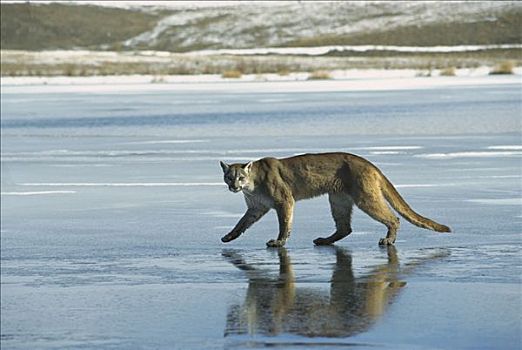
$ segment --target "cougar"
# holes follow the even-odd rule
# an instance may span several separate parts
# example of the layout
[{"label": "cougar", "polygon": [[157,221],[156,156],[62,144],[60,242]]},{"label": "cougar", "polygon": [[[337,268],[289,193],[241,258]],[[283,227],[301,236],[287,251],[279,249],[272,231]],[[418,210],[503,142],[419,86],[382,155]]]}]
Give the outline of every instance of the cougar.
[{"label": "cougar", "polygon": [[327,193],[335,224],[336,230],[331,236],[316,238],[313,242],[317,245],[329,245],[347,236],[352,232],[351,223],[352,209],[354,204],[371,217],[387,227],[387,236],[379,240],[379,245],[393,245],[396,239],[400,221],[387,206],[386,201],[402,216],[411,223],[419,227],[440,232],[451,232],[450,228],[420,215],[413,210],[400,195],[392,184],[377,167],[364,158],[348,153],[324,153],[320,154],[306,154],[282,159],[266,158],[244,164],[228,164],[222,161],[220,163],[224,173],[224,180],[230,191],[236,193],[242,191],[247,205],[247,211],[231,231],[221,238],[222,242],[229,242],[237,238],[271,209],[276,209],[279,225],[279,233],[277,239],[268,240],[267,247],[283,247],[289,237],[292,226],[293,209],[296,201],[307,199]]}]

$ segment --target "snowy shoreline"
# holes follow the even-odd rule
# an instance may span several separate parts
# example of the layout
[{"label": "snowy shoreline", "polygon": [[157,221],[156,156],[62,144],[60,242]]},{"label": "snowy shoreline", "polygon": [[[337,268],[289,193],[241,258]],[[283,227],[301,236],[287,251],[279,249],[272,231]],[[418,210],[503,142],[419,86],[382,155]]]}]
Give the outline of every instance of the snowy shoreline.
[{"label": "snowy shoreline", "polygon": [[[374,51],[391,52],[414,53],[451,53],[490,50],[509,49],[522,49],[522,44],[503,44],[499,45],[466,45],[444,46],[409,46],[387,45],[339,45],[306,47],[275,47],[244,49],[224,49],[191,51],[189,55],[206,55],[210,56],[215,55],[266,55],[270,54],[281,55],[303,55],[316,56],[323,55],[334,52],[369,52]],[[157,53],[159,56],[162,52]]]},{"label": "snowy shoreline", "polygon": [[1,93],[37,93],[42,91],[49,92],[96,92],[139,91],[147,90],[154,91],[172,91],[219,90],[236,91],[240,93],[244,91],[286,91],[290,92],[309,91],[363,91],[396,90],[430,88],[445,86],[486,85],[509,84],[521,84],[522,67],[515,68],[513,75],[490,76],[488,66],[474,69],[457,69],[454,76],[441,76],[441,72],[437,70],[431,71],[431,76],[419,76],[419,71],[414,69],[396,70],[381,70],[377,69],[333,71],[329,72],[331,79],[321,80],[309,80],[309,73],[291,73],[285,76],[274,74],[256,74],[244,75],[239,78],[224,78],[219,74],[196,75],[163,75],[159,76],[149,75],[101,76],[79,77],[1,77]]}]

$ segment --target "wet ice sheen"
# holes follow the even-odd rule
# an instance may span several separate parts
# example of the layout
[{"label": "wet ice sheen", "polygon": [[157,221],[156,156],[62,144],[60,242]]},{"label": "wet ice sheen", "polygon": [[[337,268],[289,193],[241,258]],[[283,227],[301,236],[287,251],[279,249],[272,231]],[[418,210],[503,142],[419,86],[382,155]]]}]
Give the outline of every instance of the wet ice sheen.
[{"label": "wet ice sheen", "polygon": [[[1,258],[1,342],[4,349],[132,349],[236,349],[266,347],[291,348],[374,347],[388,349],[520,349],[521,281],[521,179],[519,86],[506,85],[384,92],[289,93],[277,101],[279,93],[233,93],[205,91],[212,107],[198,105],[199,93],[178,91],[135,94],[45,93],[45,86],[35,101],[15,106],[16,92],[2,95]],[[226,191],[218,161],[248,160],[267,155],[280,157],[316,151],[346,151],[362,155],[378,165],[416,211],[452,227],[452,235],[423,230],[402,221],[395,249],[381,249],[376,245],[385,228],[356,210],[353,222],[354,233],[334,247],[313,247],[311,240],[334,230],[325,197],[297,203],[294,228],[286,249],[264,249],[264,242],[276,235],[277,219],[270,213],[235,242],[223,246],[218,239],[231,229],[245,208],[243,199]],[[132,105],[134,112],[117,111],[115,107]],[[149,116],[182,113],[175,118]],[[425,157],[434,153],[453,156]],[[187,101],[174,105],[168,101]]]}]

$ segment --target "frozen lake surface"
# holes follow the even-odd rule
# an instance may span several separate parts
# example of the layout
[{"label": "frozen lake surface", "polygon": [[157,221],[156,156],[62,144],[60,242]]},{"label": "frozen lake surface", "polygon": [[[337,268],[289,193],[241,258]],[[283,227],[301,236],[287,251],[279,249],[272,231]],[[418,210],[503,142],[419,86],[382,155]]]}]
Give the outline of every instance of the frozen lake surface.
[{"label": "frozen lake surface", "polygon": [[[281,83],[273,90],[267,84],[211,84],[151,90],[149,85],[131,89],[55,89],[51,86],[2,86],[1,251],[1,341],[2,349],[159,349],[328,348],[337,347],[397,349],[519,349],[522,345],[522,244],[522,162],[520,79],[489,77],[495,84],[455,85],[452,77],[433,88],[381,91],[312,89],[288,92]],[[354,232],[335,247],[314,247],[311,240],[334,231],[326,197],[297,203],[292,234],[285,249],[265,249],[265,242],[276,236],[276,214],[270,213],[237,240],[225,245],[219,242],[245,211],[242,195],[230,193],[223,184],[219,160],[244,162],[266,156],[286,157],[304,152],[342,151],[359,154],[378,165],[416,211],[453,228],[451,235],[422,230],[403,220],[395,248],[379,248],[377,242],[386,229],[356,209],[353,220]]]}]

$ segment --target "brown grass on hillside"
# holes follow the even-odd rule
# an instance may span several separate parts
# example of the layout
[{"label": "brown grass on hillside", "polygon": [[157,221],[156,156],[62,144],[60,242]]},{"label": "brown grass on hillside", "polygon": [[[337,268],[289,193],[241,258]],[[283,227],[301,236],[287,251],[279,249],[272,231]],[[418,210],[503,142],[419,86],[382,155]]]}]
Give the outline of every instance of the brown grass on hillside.
[{"label": "brown grass on hillside", "polygon": [[[336,70],[363,69],[414,69],[420,71],[419,75],[428,75],[431,70],[443,71],[452,67],[456,69],[486,66],[495,67],[493,74],[501,74],[495,71],[510,73],[516,67],[522,66],[522,49],[507,49],[470,52],[447,53],[435,55],[407,54],[400,56],[376,56],[338,57],[322,56],[318,57],[269,55],[263,56],[212,56],[198,57],[174,55],[168,59],[161,57],[154,61],[148,56],[140,56],[139,51],[132,55],[124,52],[116,53],[116,58],[97,57],[96,51],[81,57],[65,59],[58,57],[53,60],[51,56],[44,59],[40,57],[42,53],[26,51],[17,51],[1,50],[0,76],[83,76],[136,74],[158,76],[196,74],[221,74],[229,75],[228,71],[238,71],[229,78],[237,77],[239,71],[240,75],[273,73],[284,76],[294,72],[310,72],[310,79],[329,79],[325,76],[319,77],[317,72],[330,72]],[[504,64],[500,67],[500,62],[511,62]]]}]

